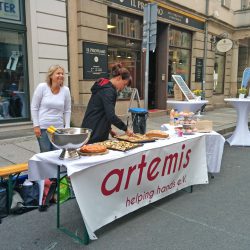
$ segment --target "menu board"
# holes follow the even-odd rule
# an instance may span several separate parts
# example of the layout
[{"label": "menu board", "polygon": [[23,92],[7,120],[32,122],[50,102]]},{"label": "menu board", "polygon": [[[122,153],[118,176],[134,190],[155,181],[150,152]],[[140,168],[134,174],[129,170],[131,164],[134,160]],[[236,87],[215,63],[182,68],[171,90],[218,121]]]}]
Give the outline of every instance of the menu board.
[{"label": "menu board", "polygon": [[196,58],[195,73],[195,82],[202,82],[203,80],[203,58]]},{"label": "menu board", "polygon": [[192,92],[187,85],[183,79],[180,75],[172,75],[172,76],[174,80],[177,84],[188,101],[191,100],[195,100],[194,94]]},{"label": "menu board", "polygon": [[107,77],[108,75],[108,71],[107,64],[108,66],[107,59],[107,45],[100,44],[87,42],[83,42],[83,79],[87,80],[100,78],[103,77]]}]

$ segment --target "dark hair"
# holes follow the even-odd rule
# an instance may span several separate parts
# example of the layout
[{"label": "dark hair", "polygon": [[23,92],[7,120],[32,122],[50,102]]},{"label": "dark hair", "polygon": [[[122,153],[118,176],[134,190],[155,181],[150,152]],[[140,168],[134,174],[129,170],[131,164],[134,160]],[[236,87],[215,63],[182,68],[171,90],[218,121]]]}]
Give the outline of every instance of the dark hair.
[{"label": "dark hair", "polygon": [[131,84],[132,78],[130,73],[126,68],[122,67],[121,63],[118,63],[114,65],[111,70],[111,77],[113,77],[122,76],[120,77],[124,80],[128,80],[129,81],[128,84],[129,85]]}]

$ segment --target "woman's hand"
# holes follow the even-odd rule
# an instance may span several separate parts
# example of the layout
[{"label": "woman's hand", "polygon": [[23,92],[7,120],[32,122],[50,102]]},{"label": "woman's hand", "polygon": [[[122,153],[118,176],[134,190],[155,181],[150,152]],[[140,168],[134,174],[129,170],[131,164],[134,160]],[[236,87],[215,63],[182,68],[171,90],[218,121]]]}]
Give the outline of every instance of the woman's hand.
[{"label": "woman's hand", "polygon": [[117,135],[117,133],[111,129],[110,132],[110,134],[112,137],[116,137]]},{"label": "woman's hand", "polygon": [[41,137],[41,130],[39,126],[32,128],[34,129],[34,133],[36,137]]},{"label": "woman's hand", "polygon": [[125,131],[126,135],[131,136],[135,135],[134,134],[132,130],[128,129]]}]

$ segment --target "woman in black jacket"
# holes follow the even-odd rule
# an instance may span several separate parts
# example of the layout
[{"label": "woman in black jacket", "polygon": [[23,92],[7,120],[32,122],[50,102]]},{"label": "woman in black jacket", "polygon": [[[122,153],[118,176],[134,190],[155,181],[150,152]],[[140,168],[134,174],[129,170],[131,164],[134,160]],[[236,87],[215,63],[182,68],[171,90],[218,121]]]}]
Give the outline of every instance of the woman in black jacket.
[{"label": "woman in black jacket", "polygon": [[127,69],[122,67],[121,64],[116,64],[112,67],[111,74],[112,78],[110,80],[105,78],[98,79],[94,84],[91,89],[92,95],[89,101],[82,124],[82,127],[92,129],[92,133],[90,139],[88,143],[98,142],[107,140],[110,134],[113,136],[117,135],[111,129],[111,125],[115,126],[119,129],[124,131],[128,135],[134,134],[120,118],[116,116],[115,111],[115,107],[117,96],[117,91],[123,90],[126,86],[130,84],[132,78],[130,73]]}]

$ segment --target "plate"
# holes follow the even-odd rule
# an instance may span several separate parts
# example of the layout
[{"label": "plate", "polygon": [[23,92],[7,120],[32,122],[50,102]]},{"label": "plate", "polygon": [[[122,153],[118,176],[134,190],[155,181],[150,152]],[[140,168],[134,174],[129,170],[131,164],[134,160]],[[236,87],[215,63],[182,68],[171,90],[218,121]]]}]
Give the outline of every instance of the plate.
[{"label": "plate", "polygon": [[82,152],[79,150],[76,151],[80,154],[78,155],[85,156],[93,156],[100,155],[104,155],[109,153],[109,152],[108,148],[105,152],[98,152],[100,153],[96,152],[92,152],[94,153],[88,152],[84,153],[86,152]]}]

